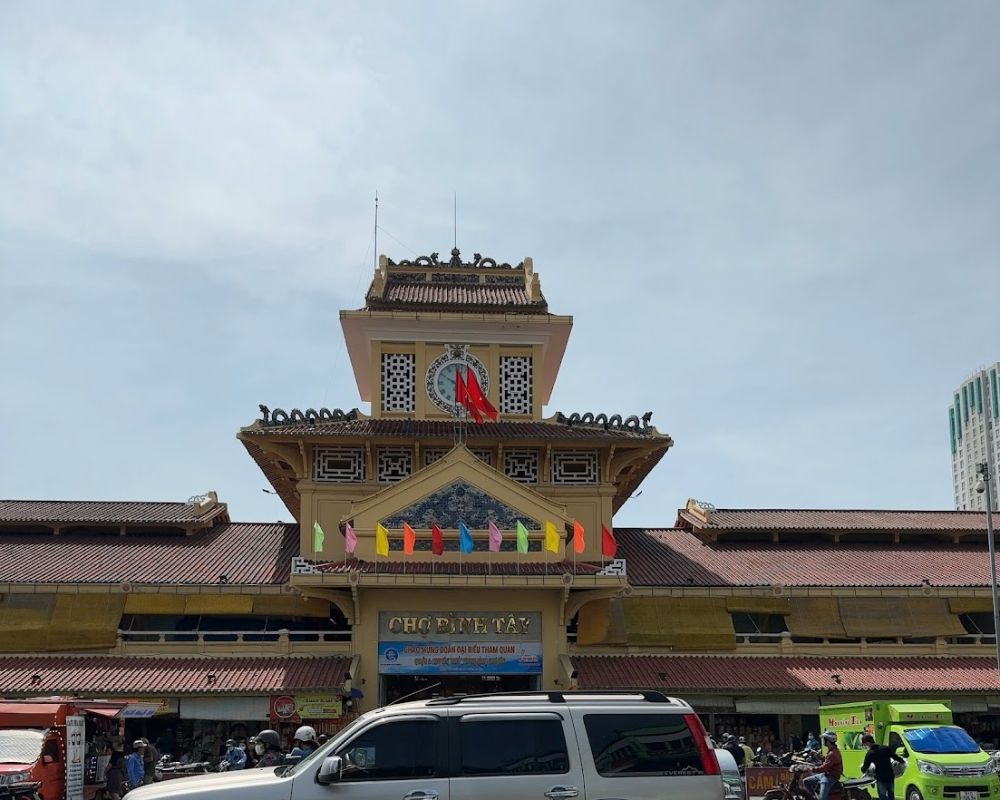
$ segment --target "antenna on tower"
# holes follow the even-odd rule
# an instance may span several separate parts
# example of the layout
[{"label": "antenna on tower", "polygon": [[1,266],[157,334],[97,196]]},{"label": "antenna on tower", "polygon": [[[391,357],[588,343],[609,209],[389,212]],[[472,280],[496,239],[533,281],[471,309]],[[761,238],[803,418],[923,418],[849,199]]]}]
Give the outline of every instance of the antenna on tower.
[{"label": "antenna on tower", "polygon": [[375,196],[374,229],[374,252],[373,256],[374,264],[374,268],[378,270],[378,250],[377,243],[378,221],[378,193],[376,189]]},{"label": "antenna on tower", "polygon": [[457,190],[453,194],[453,210],[454,232],[454,242],[453,246],[457,249]]}]

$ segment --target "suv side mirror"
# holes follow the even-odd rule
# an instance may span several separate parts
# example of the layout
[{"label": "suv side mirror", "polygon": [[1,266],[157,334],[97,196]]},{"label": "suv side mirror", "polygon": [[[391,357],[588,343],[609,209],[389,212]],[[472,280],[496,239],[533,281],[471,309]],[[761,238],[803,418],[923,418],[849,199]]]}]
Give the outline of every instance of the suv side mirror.
[{"label": "suv side mirror", "polygon": [[901,757],[906,758],[910,755],[909,754],[906,748],[901,746],[896,749],[896,755]]},{"label": "suv side mirror", "polygon": [[343,759],[339,756],[330,756],[324,759],[316,778],[317,782],[322,785],[329,785],[340,781],[342,776],[343,768]]}]

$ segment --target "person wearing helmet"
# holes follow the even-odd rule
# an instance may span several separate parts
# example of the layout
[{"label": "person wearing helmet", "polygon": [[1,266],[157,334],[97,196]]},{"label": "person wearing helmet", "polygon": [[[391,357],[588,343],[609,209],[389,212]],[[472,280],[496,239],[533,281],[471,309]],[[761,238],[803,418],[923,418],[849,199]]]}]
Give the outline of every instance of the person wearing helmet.
[{"label": "person wearing helmet", "polygon": [[841,753],[837,745],[837,734],[833,730],[828,730],[821,735],[822,742],[828,747],[826,758],[820,766],[816,767],[812,774],[804,780],[804,785],[815,798],[817,787],[819,791],[819,800],[828,800],[832,785],[841,779],[843,772],[843,762]]},{"label": "person wearing helmet", "polygon": [[133,751],[126,759],[126,772],[129,788],[132,789],[142,786],[145,774],[144,759],[146,744],[142,739],[138,739],[133,742]]},{"label": "person wearing helmet", "polygon": [[264,729],[257,735],[255,745],[255,753],[257,757],[256,767],[273,767],[281,765],[284,760],[280,746],[280,735],[272,729]]},{"label": "person wearing helmet", "polygon": [[723,748],[732,755],[737,765],[738,770],[743,773],[745,769],[745,755],[742,749],[737,742],[736,737],[730,733],[724,733]]},{"label": "person wearing helmet", "polygon": [[289,756],[303,758],[313,753],[318,748],[316,732],[311,726],[304,725],[298,728],[294,735],[294,746]]},{"label": "person wearing helmet", "polygon": [[738,743],[744,754],[745,758],[744,762],[745,766],[749,766],[754,761],[754,753],[751,747],[747,744],[745,735],[738,738]]},{"label": "person wearing helmet", "polygon": [[246,765],[246,753],[239,747],[234,739],[228,739],[226,742],[226,751],[223,760],[225,770],[242,770]]}]

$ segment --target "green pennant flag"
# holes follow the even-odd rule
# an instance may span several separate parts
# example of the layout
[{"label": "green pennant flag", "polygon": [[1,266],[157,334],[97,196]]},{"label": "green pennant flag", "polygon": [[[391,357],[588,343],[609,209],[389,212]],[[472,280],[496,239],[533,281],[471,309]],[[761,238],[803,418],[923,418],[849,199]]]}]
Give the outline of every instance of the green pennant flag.
[{"label": "green pennant flag", "polygon": [[314,521],[314,527],[313,531],[314,535],[314,549],[317,553],[322,551],[325,537],[325,535],[318,521]]},{"label": "green pennant flag", "polygon": [[520,520],[516,524],[517,546],[517,552],[523,554],[528,552],[528,534],[527,530]]}]

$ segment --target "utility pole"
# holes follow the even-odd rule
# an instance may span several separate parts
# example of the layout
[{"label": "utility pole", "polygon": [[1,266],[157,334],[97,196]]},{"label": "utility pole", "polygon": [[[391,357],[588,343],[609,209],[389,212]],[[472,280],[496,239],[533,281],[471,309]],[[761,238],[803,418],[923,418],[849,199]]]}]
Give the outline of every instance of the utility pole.
[{"label": "utility pole", "polygon": [[998,603],[993,518],[993,504],[990,467],[988,463],[978,463],[976,470],[979,477],[977,491],[981,493],[985,490],[986,498],[987,535],[991,574],[991,586],[998,676],[1000,676],[1000,609]]}]

